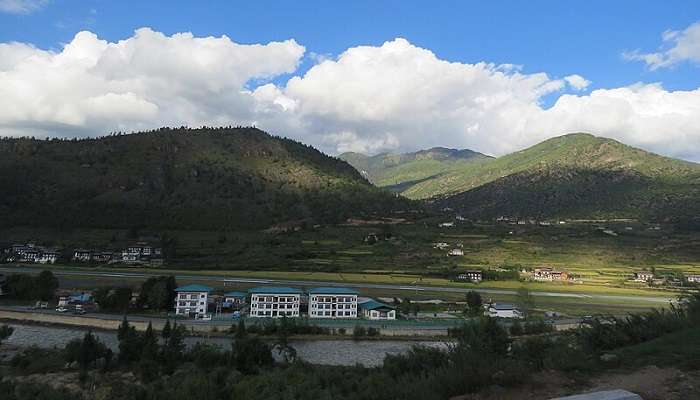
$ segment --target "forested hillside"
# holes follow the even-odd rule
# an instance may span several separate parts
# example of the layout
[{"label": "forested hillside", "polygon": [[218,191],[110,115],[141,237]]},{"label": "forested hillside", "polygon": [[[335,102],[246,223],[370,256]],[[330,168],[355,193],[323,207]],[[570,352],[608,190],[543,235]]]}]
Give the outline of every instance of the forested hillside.
[{"label": "forested hillside", "polygon": [[280,222],[306,219],[310,222],[336,222],[351,216],[385,213],[405,206],[406,201],[373,186],[348,164],[295,141],[271,136],[257,128],[177,129],[164,128],[154,131],[78,140],[39,140],[27,138],[0,138],[0,223],[4,226],[99,227],[118,228],[140,227],[190,229],[261,229]]}]

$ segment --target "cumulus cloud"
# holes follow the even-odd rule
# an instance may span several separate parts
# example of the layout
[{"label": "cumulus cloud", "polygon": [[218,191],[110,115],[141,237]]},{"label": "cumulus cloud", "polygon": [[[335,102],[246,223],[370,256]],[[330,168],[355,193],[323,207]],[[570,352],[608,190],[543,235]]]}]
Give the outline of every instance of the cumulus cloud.
[{"label": "cumulus cloud", "polygon": [[662,38],[663,45],[659,51],[650,53],[644,53],[639,50],[622,53],[626,59],[640,61],[644,62],[652,70],[672,66],[684,61],[688,61],[700,63],[700,21],[692,24],[682,31],[674,31],[670,30],[663,33]]},{"label": "cumulus cloud", "polygon": [[187,32],[168,36],[147,28],[136,30],[133,37],[114,43],[108,42],[89,32],[80,32],[59,52],[44,51],[21,43],[0,44],[0,127],[3,131],[36,135],[55,135],[67,131],[76,136],[103,134],[115,130],[130,130],[169,125],[211,125],[253,122],[254,100],[245,85],[252,79],[269,79],[295,70],[306,49],[292,40],[264,44],[244,45],[235,43],[225,36],[197,38]]},{"label": "cumulus cloud", "polygon": [[38,10],[46,6],[49,2],[49,0],[0,0],[0,12],[10,13],[15,14],[29,14]]},{"label": "cumulus cloud", "polygon": [[0,43],[0,135],[93,136],[116,130],[128,131],[162,126],[252,124],[276,134],[296,138],[330,153],[353,151],[372,153],[383,151],[407,151],[436,146],[469,148],[498,156],[564,133],[586,131],[664,154],[698,160],[700,154],[700,90],[668,91],[656,83],[581,92],[591,84],[585,77],[573,74],[560,78],[541,73],[524,73],[520,65],[450,62],[401,38],[376,46],[354,46],[336,57],[322,57],[304,74],[295,74],[306,49],[293,40],[242,46],[225,37],[196,38],[187,33],[167,36],[146,28],[136,31],[133,37],[117,42],[106,41],[89,32],[81,32],[59,52],[47,51],[23,43]]}]

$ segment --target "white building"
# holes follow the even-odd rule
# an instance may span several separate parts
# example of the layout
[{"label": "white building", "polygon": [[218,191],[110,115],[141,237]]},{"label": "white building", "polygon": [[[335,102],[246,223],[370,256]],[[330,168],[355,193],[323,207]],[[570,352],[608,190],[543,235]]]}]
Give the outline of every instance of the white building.
[{"label": "white building", "polygon": [[454,248],[456,249],[452,249],[446,254],[449,256],[462,256],[464,255],[464,251],[460,248]]},{"label": "white building", "polygon": [[248,290],[251,295],[250,314],[251,317],[269,317],[274,318],[286,316],[287,317],[298,317],[299,313],[301,296],[301,290],[287,287],[259,287]]},{"label": "white building", "polygon": [[493,318],[514,318],[519,319],[523,318],[522,312],[516,308],[513,304],[503,303],[494,303],[488,305],[485,314]]},{"label": "white building", "polygon": [[51,250],[47,250],[42,253],[37,260],[38,263],[47,264],[53,264],[57,261],[59,257],[59,253],[57,251]]},{"label": "white building", "polygon": [[689,275],[686,277],[688,282],[693,283],[700,283],[700,275]]},{"label": "white building", "polygon": [[176,315],[191,316],[197,316],[206,315],[208,311],[208,299],[209,295],[212,291],[212,288],[207,286],[195,284],[192,284],[176,288],[175,310]]},{"label": "white building", "polygon": [[394,308],[385,304],[370,299],[357,305],[362,312],[363,317],[372,320],[396,320],[396,312]]},{"label": "white building", "polygon": [[651,272],[645,271],[639,271],[641,272],[636,272],[635,275],[634,279],[635,281],[646,282],[653,279],[655,275]]},{"label": "white building", "polygon": [[309,307],[308,314],[310,318],[357,318],[357,303],[358,293],[353,290],[345,288],[325,287],[320,287],[309,290]]},{"label": "white building", "polygon": [[468,270],[458,276],[458,280],[476,282],[481,282],[483,278],[483,274],[482,271],[476,270]]},{"label": "white building", "polygon": [[439,224],[439,227],[445,227],[445,228],[449,227],[453,227],[455,226],[454,222],[444,222]]},{"label": "white building", "polygon": [[434,248],[438,249],[443,250],[449,247],[449,244],[445,242],[439,242],[433,244]]}]

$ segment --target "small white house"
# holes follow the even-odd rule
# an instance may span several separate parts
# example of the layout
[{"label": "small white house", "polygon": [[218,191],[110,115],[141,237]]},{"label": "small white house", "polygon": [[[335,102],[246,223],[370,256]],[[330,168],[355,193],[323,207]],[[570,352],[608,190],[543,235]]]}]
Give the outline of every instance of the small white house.
[{"label": "small white house", "polygon": [[450,228],[455,226],[454,222],[443,222],[444,223],[440,223],[438,226],[442,228]]},{"label": "small white house", "polygon": [[523,313],[519,310],[512,304],[504,303],[493,303],[488,305],[485,314],[493,318],[510,318],[519,319],[523,318]]},{"label": "small white house", "polygon": [[347,288],[325,287],[314,288],[309,290],[309,305],[308,314],[310,318],[357,318],[357,304],[358,292]]},{"label": "small white house", "polygon": [[433,247],[437,249],[443,250],[449,247],[449,244],[445,242],[444,242],[433,243]]},{"label": "small white house", "polygon": [[464,254],[464,253],[463,249],[459,248],[455,248],[450,250],[449,250],[447,254],[449,256],[463,256]]},{"label": "small white house", "polygon": [[385,304],[370,299],[357,305],[362,312],[362,314],[366,319],[375,320],[396,320],[396,312],[394,308]]},{"label": "small white house", "polygon": [[204,285],[192,284],[179,287],[176,290],[175,309],[176,315],[188,316],[199,316],[206,315],[208,311],[208,298],[213,289]]},{"label": "small white house", "polygon": [[687,279],[688,282],[693,283],[700,283],[700,275],[687,275],[686,279]]},{"label": "small white house", "polygon": [[645,271],[639,271],[641,272],[636,272],[634,275],[634,279],[635,281],[646,282],[653,279],[655,275],[651,272]]},{"label": "small white house", "polygon": [[57,251],[51,250],[46,250],[41,254],[37,260],[38,263],[45,264],[53,264],[57,261],[59,257],[59,253]]},{"label": "small white house", "polygon": [[242,306],[245,304],[247,295],[245,292],[234,291],[228,292],[223,295],[224,301],[224,306],[229,307],[235,307],[237,308]]},{"label": "small white house", "polygon": [[272,318],[285,317],[299,317],[301,290],[287,287],[259,287],[248,290],[251,295],[250,314],[251,317],[268,317]]}]

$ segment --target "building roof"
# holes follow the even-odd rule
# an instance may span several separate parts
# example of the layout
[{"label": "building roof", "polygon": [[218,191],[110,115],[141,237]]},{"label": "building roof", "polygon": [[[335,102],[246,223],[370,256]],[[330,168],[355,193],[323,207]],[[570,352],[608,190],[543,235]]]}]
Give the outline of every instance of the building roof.
[{"label": "building roof", "polygon": [[385,309],[394,310],[394,307],[376,301],[372,299],[368,300],[368,301],[358,304],[358,308],[359,307],[366,310],[370,310]]},{"label": "building roof", "polygon": [[179,287],[174,290],[177,292],[206,292],[208,293],[214,291],[211,287],[203,285],[195,284],[189,284],[191,285],[187,285]]},{"label": "building roof", "polygon": [[235,297],[240,298],[245,297],[248,295],[244,292],[236,291],[232,291],[224,294],[224,297]]},{"label": "building roof", "polygon": [[490,306],[492,308],[496,310],[506,311],[507,310],[512,310],[516,309],[515,305],[508,303],[496,303]]},{"label": "building roof", "polygon": [[358,295],[358,292],[352,289],[341,287],[320,287],[316,288],[309,289],[309,294],[335,294],[354,295]]},{"label": "building roof", "polygon": [[252,288],[248,290],[249,293],[266,294],[300,294],[302,293],[300,289],[293,288],[289,287],[274,287],[258,287]]}]

